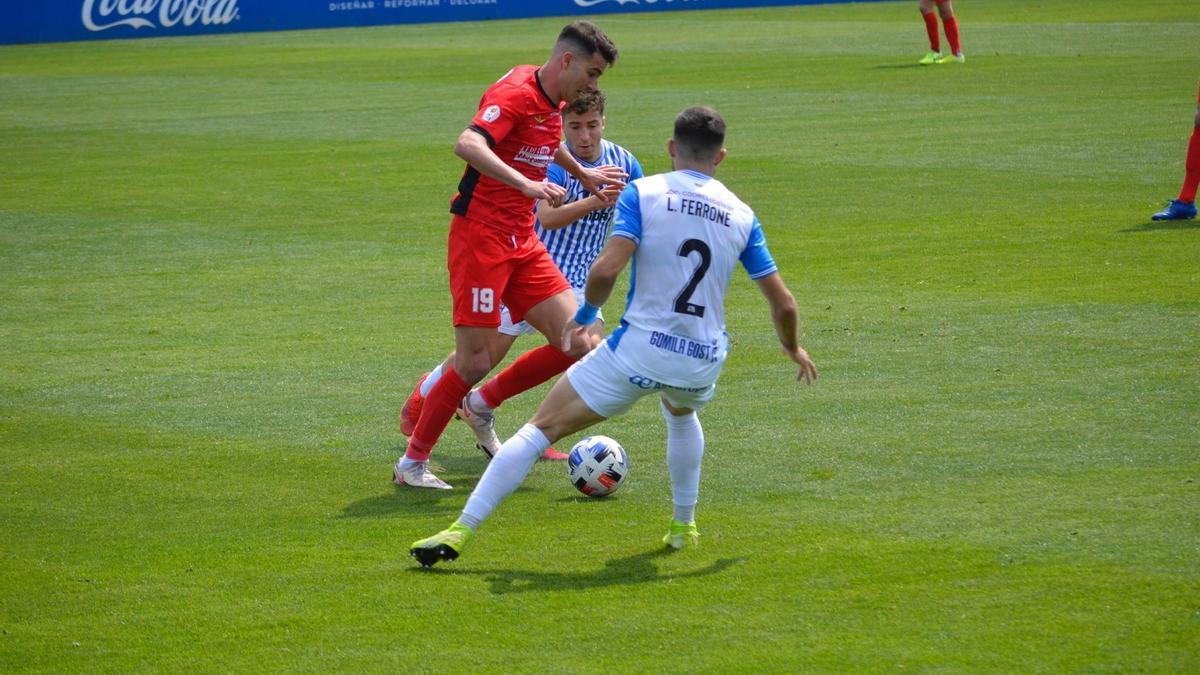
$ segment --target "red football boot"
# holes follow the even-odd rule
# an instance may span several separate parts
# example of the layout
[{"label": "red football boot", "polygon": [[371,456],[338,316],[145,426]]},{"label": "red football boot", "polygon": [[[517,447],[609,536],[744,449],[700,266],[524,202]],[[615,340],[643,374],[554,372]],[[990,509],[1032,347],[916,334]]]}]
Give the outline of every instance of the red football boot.
[{"label": "red football boot", "polygon": [[418,381],[412,393],[403,406],[399,415],[399,424],[400,432],[406,436],[411,436],[421,415],[424,399],[420,394],[421,386],[430,373],[425,373]]}]

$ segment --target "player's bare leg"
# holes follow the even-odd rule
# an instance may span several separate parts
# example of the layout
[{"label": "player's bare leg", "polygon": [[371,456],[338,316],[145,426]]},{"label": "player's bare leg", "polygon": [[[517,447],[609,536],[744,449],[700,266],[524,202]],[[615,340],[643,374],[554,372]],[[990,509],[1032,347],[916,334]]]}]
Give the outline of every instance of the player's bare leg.
[{"label": "player's bare leg", "polygon": [[[531,308],[525,316],[525,320],[539,331],[547,340],[550,346],[557,348],[562,337],[562,331],[568,321],[579,308],[574,292],[567,289],[545,300]],[[585,355],[593,345],[586,339],[573,340],[571,347],[566,353],[574,361]]]},{"label": "player's bare leg", "polygon": [[428,460],[434,446],[470,388],[487,374],[493,366],[491,345],[496,334],[494,327],[456,326],[456,346],[454,363],[431,390],[423,406],[422,415],[409,439],[406,451],[394,468],[394,480],[397,484],[440,489],[450,489],[449,485],[439,479],[428,470]]},{"label": "player's bare leg", "polygon": [[605,419],[585,405],[569,381],[569,376],[558,380],[532,420],[506,441],[486,470],[467,502],[460,517],[448,528],[430,537],[416,541],[410,547],[410,553],[423,567],[429,567],[440,561],[451,561],[457,558],[475,531],[497,506],[521,484],[540,455],[554,441]]},{"label": "player's bare leg", "polygon": [[592,338],[580,337],[567,353],[558,348],[558,339],[549,339],[554,330],[561,331],[566,322],[576,311],[577,307],[574,291],[567,289],[537,304],[525,314],[524,319],[546,336],[551,343],[525,353],[467,399],[459,414],[475,431],[480,449],[491,458],[498,451],[500,444],[494,432],[493,410],[504,401],[545,382],[565,370],[593,346]]}]

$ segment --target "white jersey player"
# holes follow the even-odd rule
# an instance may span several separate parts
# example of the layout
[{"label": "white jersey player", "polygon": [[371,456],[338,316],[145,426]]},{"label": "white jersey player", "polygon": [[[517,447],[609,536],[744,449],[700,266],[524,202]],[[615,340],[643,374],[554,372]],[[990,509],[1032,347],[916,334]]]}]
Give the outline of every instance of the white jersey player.
[{"label": "white jersey player", "polygon": [[797,378],[810,383],[816,378],[816,367],[798,342],[796,301],[781,280],[754,212],[714,177],[716,167],[724,158],[725,122],[714,109],[694,106],[678,114],[669,148],[675,171],[634,181],[619,196],[613,234],[589,271],[583,306],[564,330],[564,342],[593,322],[599,307],[607,300],[618,276],[632,257],[634,264],[626,310],[620,326],[604,343],[573,366],[556,383],[530,422],[505,442],[488,467],[458,519],[450,528],[412,544],[409,553],[425,566],[456,558],[479,525],[524,479],[542,451],[558,439],[628,410],[637,400],[651,392],[659,393],[668,431],[667,456],[675,511],[664,543],[677,549],[699,537],[694,518],[705,438],[696,412],[710,401],[728,350],[724,319],[724,294],[739,261],[764,292],[782,349],[799,368]]}]

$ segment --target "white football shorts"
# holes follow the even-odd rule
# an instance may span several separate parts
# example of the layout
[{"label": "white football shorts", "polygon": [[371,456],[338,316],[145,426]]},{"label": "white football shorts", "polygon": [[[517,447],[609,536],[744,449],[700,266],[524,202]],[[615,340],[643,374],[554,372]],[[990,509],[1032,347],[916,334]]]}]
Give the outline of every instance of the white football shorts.
[{"label": "white football shorts", "polygon": [[566,374],[570,383],[587,406],[607,419],[625,413],[641,398],[650,394],[659,394],[675,408],[687,408],[698,411],[711,401],[715,393],[715,383],[699,388],[679,388],[661,383],[631,371],[618,360],[606,341],[568,369]]},{"label": "white football shorts", "polygon": [[[537,329],[525,321],[514,324],[512,320],[507,306],[501,305],[501,324],[497,331],[503,334],[516,337],[523,335],[533,335],[538,333]],[[581,305],[584,301],[584,289],[580,288],[573,288],[578,304]],[[603,321],[603,316],[602,311],[596,315],[599,321]]]}]

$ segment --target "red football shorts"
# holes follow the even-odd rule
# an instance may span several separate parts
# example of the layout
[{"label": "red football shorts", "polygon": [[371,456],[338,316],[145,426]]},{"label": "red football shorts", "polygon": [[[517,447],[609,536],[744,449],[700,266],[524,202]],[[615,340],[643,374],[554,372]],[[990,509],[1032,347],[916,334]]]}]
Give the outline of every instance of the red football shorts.
[{"label": "red football shorts", "polygon": [[451,223],[448,248],[448,265],[453,306],[453,326],[499,327],[501,323],[500,303],[507,307],[514,323],[522,321],[527,311],[541,302],[572,287],[555,264],[538,237],[532,231],[524,236],[507,233],[470,218],[454,215]]}]

